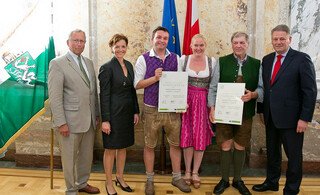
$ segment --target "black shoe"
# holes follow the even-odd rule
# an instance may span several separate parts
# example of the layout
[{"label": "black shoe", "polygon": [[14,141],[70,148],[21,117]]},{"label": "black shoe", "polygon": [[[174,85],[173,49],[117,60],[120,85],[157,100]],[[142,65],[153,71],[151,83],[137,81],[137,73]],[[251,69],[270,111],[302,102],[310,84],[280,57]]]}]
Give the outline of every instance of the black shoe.
[{"label": "black shoe", "polygon": [[238,181],[233,181],[232,186],[237,189],[240,193],[242,195],[251,195],[251,193],[248,188],[247,188],[242,180]]},{"label": "black shoe", "polygon": [[109,194],[109,192],[107,186],[105,186],[107,194],[110,195],[117,195],[117,192],[116,192],[113,194]]},{"label": "black shoe", "polygon": [[252,190],[260,192],[269,191],[267,190],[273,191],[277,191],[279,190],[279,186],[278,184],[276,185],[272,185],[268,183],[265,180],[265,182],[261,184],[253,185]]},{"label": "black shoe", "polygon": [[222,194],[226,188],[228,188],[230,186],[229,182],[225,181],[222,179],[221,179],[219,183],[214,187],[214,189],[213,193],[216,194]]},{"label": "black shoe", "polygon": [[129,192],[133,192],[133,190],[129,187],[131,186],[124,187],[124,185],[123,187],[116,176],[115,184],[117,187],[119,183],[120,187],[123,191]]}]

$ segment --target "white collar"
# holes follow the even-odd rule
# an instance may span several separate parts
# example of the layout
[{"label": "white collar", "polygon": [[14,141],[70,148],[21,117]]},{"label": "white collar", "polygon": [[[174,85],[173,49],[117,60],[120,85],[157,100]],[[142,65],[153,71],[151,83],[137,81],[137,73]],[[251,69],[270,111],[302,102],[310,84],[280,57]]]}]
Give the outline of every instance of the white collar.
[{"label": "white collar", "polygon": [[[153,48],[150,50],[149,56],[151,57],[155,57],[160,58],[156,53]],[[166,48],[165,57],[165,58],[169,55],[171,54],[169,50]]]}]

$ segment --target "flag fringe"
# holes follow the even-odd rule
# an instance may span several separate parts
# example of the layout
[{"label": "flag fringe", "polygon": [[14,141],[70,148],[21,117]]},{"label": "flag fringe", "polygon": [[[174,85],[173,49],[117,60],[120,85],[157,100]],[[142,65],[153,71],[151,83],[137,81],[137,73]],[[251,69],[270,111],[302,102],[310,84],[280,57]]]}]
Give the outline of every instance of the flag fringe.
[{"label": "flag fringe", "polygon": [[10,138],[2,148],[0,148],[0,154],[4,152],[10,144],[12,144],[16,139],[17,138],[30,126],[33,122],[46,112],[45,106],[48,102],[48,100],[47,99],[44,103],[44,107],[38,112],[26,123]]}]

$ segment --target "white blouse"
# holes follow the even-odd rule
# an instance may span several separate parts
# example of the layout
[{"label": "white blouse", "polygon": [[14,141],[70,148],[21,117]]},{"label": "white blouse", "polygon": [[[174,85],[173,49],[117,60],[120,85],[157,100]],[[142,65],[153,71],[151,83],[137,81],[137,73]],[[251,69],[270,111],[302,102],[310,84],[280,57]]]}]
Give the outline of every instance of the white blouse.
[{"label": "white blouse", "polygon": [[[197,72],[193,70],[190,69],[190,56],[189,56],[186,67],[186,70],[185,70],[188,74],[188,76],[193,77],[200,78],[204,78],[209,76],[210,72],[209,70],[208,59],[207,57],[205,58],[206,62],[206,66],[204,70]],[[183,54],[180,58],[180,62],[179,64],[178,71],[183,71],[183,68],[186,56],[184,55]],[[216,62],[215,58],[213,56],[212,58],[212,69],[213,69]]]}]

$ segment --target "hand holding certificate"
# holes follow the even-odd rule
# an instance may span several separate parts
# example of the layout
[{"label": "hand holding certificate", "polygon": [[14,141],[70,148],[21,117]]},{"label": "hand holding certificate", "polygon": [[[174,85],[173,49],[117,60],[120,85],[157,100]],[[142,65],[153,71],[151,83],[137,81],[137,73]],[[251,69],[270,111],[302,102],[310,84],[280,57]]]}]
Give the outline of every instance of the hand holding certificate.
[{"label": "hand holding certificate", "polygon": [[159,86],[159,99],[158,112],[184,112],[186,111],[187,103],[187,94],[188,80],[188,76],[186,72],[179,72],[163,71],[160,79]]},{"label": "hand holding certificate", "polygon": [[241,98],[245,91],[245,83],[218,83],[217,94],[215,108],[215,122],[218,123],[232,124],[237,125],[241,125],[242,123],[243,107],[244,103]]}]

